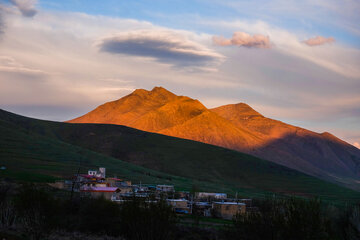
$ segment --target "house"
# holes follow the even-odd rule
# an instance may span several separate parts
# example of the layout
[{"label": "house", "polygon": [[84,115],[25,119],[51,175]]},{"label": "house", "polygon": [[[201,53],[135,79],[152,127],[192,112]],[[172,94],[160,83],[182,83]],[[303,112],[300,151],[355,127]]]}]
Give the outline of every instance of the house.
[{"label": "house", "polygon": [[184,191],[180,191],[175,193],[177,194],[174,196],[178,196],[175,198],[180,198],[189,199],[190,197],[190,192]]},{"label": "house", "polygon": [[210,200],[214,199],[219,200],[223,200],[227,199],[227,194],[225,193],[216,193],[200,192],[196,192],[195,195],[195,199],[203,199]]},{"label": "house", "polygon": [[106,178],[105,182],[107,183],[107,186],[116,187],[127,186],[131,186],[131,181],[126,181],[122,179],[116,178]]},{"label": "house", "polygon": [[213,202],[213,203],[212,207],[214,216],[217,217],[231,220],[236,214],[241,213],[245,213],[246,211],[246,204],[242,203],[234,202]]},{"label": "house", "polygon": [[206,216],[206,217],[210,217],[211,215],[212,204],[209,202],[194,202],[192,208],[192,213],[199,215]]},{"label": "house", "polygon": [[240,202],[246,204],[246,209],[253,207],[252,206],[252,199],[237,199],[236,202]]},{"label": "house", "polygon": [[106,199],[111,200],[113,194],[120,191],[120,189],[116,187],[97,187],[84,185],[80,188],[80,192],[84,194],[88,195],[92,197],[103,197]]},{"label": "house", "polygon": [[106,176],[106,169],[102,167],[100,167],[98,171],[96,170],[88,170],[88,175],[100,178],[105,178]]},{"label": "house", "polygon": [[145,193],[149,192],[149,188],[147,186],[139,185],[132,185],[133,191],[137,193]]},{"label": "house", "polygon": [[177,213],[184,213],[186,214],[190,212],[190,209],[188,205],[188,201],[185,199],[166,199],[167,203],[172,207],[173,211],[175,211]]},{"label": "house", "polygon": [[171,193],[175,192],[174,187],[173,185],[157,185],[156,188],[157,191],[160,192]]}]

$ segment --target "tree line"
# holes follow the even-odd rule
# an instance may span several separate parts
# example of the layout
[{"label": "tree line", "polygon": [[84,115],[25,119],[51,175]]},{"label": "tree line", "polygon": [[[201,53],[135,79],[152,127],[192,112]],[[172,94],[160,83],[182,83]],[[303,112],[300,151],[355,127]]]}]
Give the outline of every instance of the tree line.
[{"label": "tree line", "polygon": [[165,200],[155,201],[151,199],[143,199],[135,198],[120,205],[102,198],[59,197],[46,189],[32,185],[26,185],[13,189],[8,185],[0,185],[0,239],[76,239],[59,237],[59,232],[66,234],[76,233],[80,236],[87,236],[86,239],[166,240],[171,239],[187,240],[194,239],[222,240],[227,239],[251,240],[264,239],[277,240],[338,239],[351,240],[360,239],[360,213],[358,205],[340,207],[324,204],[318,199],[301,199],[297,198],[283,199],[274,198],[254,201],[254,205],[258,206],[258,210],[236,215],[232,222],[221,227],[202,227],[198,220],[196,225],[184,225]]}]

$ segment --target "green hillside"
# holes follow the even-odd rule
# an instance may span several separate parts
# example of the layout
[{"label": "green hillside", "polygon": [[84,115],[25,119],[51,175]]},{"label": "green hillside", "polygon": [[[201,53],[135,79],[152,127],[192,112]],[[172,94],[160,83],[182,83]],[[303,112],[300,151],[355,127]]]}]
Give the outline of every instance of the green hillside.
[{"label": "green hillside", "polygon": [[273,163],[245,154],[197,142],[144,132],[126,127],[113,125],[91,124],[73,124],[45,121],[23,117],[0,110],[0,165],[5,165],[8,169],[0,171],[0,176],[29,181],[48,181],[69,176],[77,171],[80,163],[82,172],[92,167],[101,166],[106,167],[109,174],[115,174],[119,177],[125,177],[137,182],[174,184],[177,188],[189,190],[194,185],[205,191],[218,191],[232,193],[236,192],[245,197],[262,197],[274,193],[304,196],[318,196],[325,200],[342,202],[351,201],[360,201],[360,193],[355,191],[332,184]]}]

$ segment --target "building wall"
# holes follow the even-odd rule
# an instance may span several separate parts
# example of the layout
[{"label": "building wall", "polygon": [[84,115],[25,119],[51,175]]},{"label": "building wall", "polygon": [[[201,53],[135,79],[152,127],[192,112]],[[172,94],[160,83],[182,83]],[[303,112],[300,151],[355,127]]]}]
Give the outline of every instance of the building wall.
[{"label": "building wall", "polygon": [[218,217],[226,219],[231,219],[238,213],[245,213],[246,211],[246,205],[230,204],[222,204],[214,203],[213,206],[214,213],[216,217]]},{"label": "building wall", "polygon": [[188,205],[187,201],[168,201],[169,204],[174,208],[187,208],[188,206]]},{"label": "building wall", "polygon": [[117,188],[119,189],[121,194],[125,193],[129,193],[133,192],[132,188],[130,187],[125,187],[121,186]]},{"label": "building wall", "polygon": [[113,194],[113,192],[90,192],[90,196],[96,198],[103,197],[108,200],[111,200],[111,198]]}]

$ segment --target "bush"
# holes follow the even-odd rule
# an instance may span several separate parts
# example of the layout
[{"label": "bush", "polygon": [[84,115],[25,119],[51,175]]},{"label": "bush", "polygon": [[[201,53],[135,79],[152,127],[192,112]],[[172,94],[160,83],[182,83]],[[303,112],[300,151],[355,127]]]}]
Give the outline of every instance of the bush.
[{"label": "bush", "polygon": [[8,185],[1,184],[0,187],[0,230],[3,229],[7,229],[11,228],[14,224],[16,219],[16,214],[13,203],[12,202],[9,198],[10,186]]},{"label": "bush", "polygon": [[56,221],[56,217],[58,208],[57,201],[48,193],[43,190],[39,189],[32,185],[26,185],[21,188],[15,197],[14,205],[18,216],[18,220],[22,227],[24,232],[33,239],[41,239],[45,236],[57,225]]},{"label": "bush", "polygon": [[175,230],[175,223],[176,217],[171,208],[166,202],[165,200],[161,200],[158,202],[152,202],[151,200],[139,199],[134,197],[131,201],[126,202],[122,205],[120,214],[121,216],[121,231],[125,238],[133,240],[162,240],[173,239],[173,234]]},{"label": "bush", "polygon": [[113,236],[118,236],[120,233],[120,209],[119,205],[103,198],[98,198],[94,199],[92,198],[82,199],[79,213],[80,219],[79,224],[80,222],[79,230],[85,232],[89,232],[99,234],[105,234]]},{"label": "bush", "polygon": [[342,231],[344,239],[351,240],[356,240],[360,239],[360,206],[358,205],[348,209],[344,214],[344,216],[339,220],[342,220],[340,224],[342,227]]},{"label": "bush", "polygon": [[244,214],[238,214],[234,220],[234,228],[226,233],[234,239],[246,239],[250,240],[263,239],[285,239],[300,240],[315,239],[319,240],[326,239],[333,239],[334,237],[331,227],[331,221],[323,214],[320,201],[316,199],[310,200],[292,199],[287,200],[271,199],[259,204],[260,211],[256,212],[251,212]]}]

